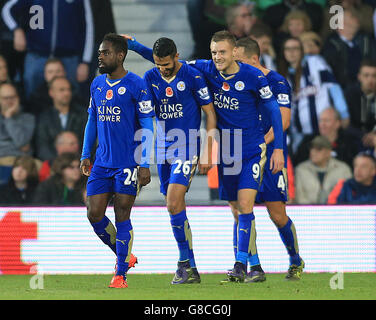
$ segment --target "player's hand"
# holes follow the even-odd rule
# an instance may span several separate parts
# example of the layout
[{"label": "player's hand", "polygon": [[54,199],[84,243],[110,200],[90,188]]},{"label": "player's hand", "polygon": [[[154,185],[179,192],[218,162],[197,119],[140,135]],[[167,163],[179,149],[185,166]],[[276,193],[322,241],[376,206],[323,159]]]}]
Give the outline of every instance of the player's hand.
[{"label": "player's hand", "polygon": [[141,186],[145,186],[151,182],[151,175],[150,170],[149,168],[141,167],[140,167],[138,171],[138,181],[140,185]]},{"label": "player's hand", "polygon": [[121,34],[121,36],[128,40],[133,40],[133,37],[131,35],[125,34]]},{"label": "player's hand", "polygon": [[90,171],[91,163],[90,159],[83,159],[80,163],[80,170],[82,174],[86,176],[90,176]]},{"label": "player's hand", "polygon": [[283,149],[274,149],[273,153],[270,160],[270,170],[272,170],[272,173],[275,174],[278,172],[282,171],[282,170],[284,167],[284,158]]}]

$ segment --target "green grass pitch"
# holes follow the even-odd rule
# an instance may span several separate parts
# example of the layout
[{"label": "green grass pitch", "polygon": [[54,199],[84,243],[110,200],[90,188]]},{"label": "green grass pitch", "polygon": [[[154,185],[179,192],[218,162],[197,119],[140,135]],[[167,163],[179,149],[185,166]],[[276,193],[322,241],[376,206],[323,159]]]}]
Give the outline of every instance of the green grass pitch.
[{"label": "green grass pitch", "polygon": [[173,274],[128,274],[128,289],[111,289],[107,287],[113,275],[43,275],[43,289],[30,289],[31,275],[0,275],[0,300],[7,300],[50,300],[104,300],[108,299],[145,300],[255,300],[259,299],[276,300],[339,300],[376,299],[376,273],[344,273],[343,278],[343,289],[334,290],[330,288],[330,280],[334,275],[330,273],[304,273],[301,281],[289,282],[284,280],[284,274],[267,274],[267,280],[262,283],[236,283],[220,284],[220,280],[224,279],[224,274],[201,274],[202,284],[180,285],[170,285]]}]

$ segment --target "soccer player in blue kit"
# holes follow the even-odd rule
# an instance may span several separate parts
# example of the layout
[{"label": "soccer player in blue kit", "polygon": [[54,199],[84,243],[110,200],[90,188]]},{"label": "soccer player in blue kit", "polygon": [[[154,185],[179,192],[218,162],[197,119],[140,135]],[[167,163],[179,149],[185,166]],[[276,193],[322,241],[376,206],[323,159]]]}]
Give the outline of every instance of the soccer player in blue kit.
[{"label": "soccer player in blue kit", "polygon": [[[188,63],[199,70],[204,74],[213,97],[217,118],[217,127],[220,133],[221,142],[220,162],[218,166],[220,198],[228,201],[232,211],[238,213],[237,235],[236,244],[237,250],[234,268],[228,273],[228,277],[242,283],[246,277],[248,256],[256,250],[249,245],[255,242],[249,240],[256,236],[253,208],[256,195],[262,179],[263,170],[266,160],[266,148],[263,131],[259,117],[261,109],[265,108],[274,130],[274,149],[270,159],[270,168],[273,174],[282,170],[284,166],[283,143],[283,133],[281,115],[278,104],[273,96],[266,79],[261,71],[251,66],[237,62],[233,57],[236,40],[228,31],[219,31],[212,36],[210,47],[212,55],[212,60],[199,60]],[[151,61],[154,61],[149,48],[144,47],[133,39],[128,39],[129,47]]]},{"label": "soccer player in blue kit", "polygon": [[192,233],[186,213],[185,195],[195,172],[197,165],[201,173],[206,173],[210,167],[208,156],[210,152],[211,140],[207,137],[202,156],[199,161],[200,153],[200,140],[194,132],[199,133],[201,120],[201,109],[206,114],[206,129],[209,133],[216,128],[216,117],[210,94],[203,76],[199,71],[178,61],[179,54],[173,40],[166,38],[159,38],[153,46],[153,57],[156,67],[146,72],[144,77],[148,90],[152,95],[157,121],[157,131],[156,147],[157,165],[160,182],[160,191],[165,197],[174,236],[178,246],[179,252],[178,267],[171,284],[200,283],[200,278],[194,258],[192,243]]},{"label": "soccer player in blue kit", "polygon": [[[127,52],[127,42],[123,37],[115,34],[106,34],[99,48],[98,55],[100,76],[96,77],[91,84],[91,97],[88,111],[89,115],[85,131],[84,142],[80,165],[82,173],[88,177],[87,188],[87,213],[89,221],[98,237],[116,253],[117,259],[116,273],[113,277],[109,287],[114,288],[127,288],[126,274],[131,264],[133,236],[133,230],[130,218],[131,209],[137,194],[138,186],[146,186],[150,181],[150,175],[149,164],[151,143],[145,142],[141,145],[146,151],[146,157],[137,156],[137,151],[139,144],[135,139],[135,134],[138,129],[152,131],[154,111],[144,80],[135,74],[124,69],[123,65]],[[107,205],[114,194],[115,227],[105,214]],[[97,138],[98,142],[94,164],[91,169],[90,153]]]},{"label": "soccer player in blue kit", "polygon": [[[288,152],[287,148],[286,133],[284,133],[284,143],[283,147],[285,160],[285,166],[282,171],[274,175],[268,167],[265,168],[261,190],[257,193],[256,202],[265,202],[269,215],[279,232],[281,239],[287,250],[290,260],[290,265],[285,280],[299,280],[304,267],[304,262],[299,255],[299,249],[295,226],[291,219],[286,215],[286,203],[288,199],[287,168],[287,156]],[[271,89],[280,107],[284,132],[289,127],[291,116],[291,89],[286,79],[278,73],[262,66],[259,59],[260,55],[260,49],[257,42],[247,37],[240,39],[236,42],[235,59],[253,66],[261,70],[267,79]],[[267,158],[269,159],[272,153],[274,146],[274,135],[268,116],[262,115],[262,119],[267,147]],[[246,278],[245,282],[256,282],[265,280],[264,272],[255,270]],[[250,266],[260,265],[257,253],[255,253],[249,257]],[[256,242],[251,245],[256,249]],[[254,237],[253,241],[257,241]],[[236,238],[236,233],[233,237]]]}]

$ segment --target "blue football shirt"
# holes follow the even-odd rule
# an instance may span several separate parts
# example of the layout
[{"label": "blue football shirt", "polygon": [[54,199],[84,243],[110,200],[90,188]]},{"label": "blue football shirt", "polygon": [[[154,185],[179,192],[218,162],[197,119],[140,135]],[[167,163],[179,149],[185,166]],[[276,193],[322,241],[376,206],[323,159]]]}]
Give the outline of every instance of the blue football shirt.
[{"label": "blue football shirt", "polygon": [[90,86],[91,98],[88,110],[91,116],[95,117],[97,124],[97,128],[98,146],[96,152],[95,164],[101,166],[109,168],[124,168],[133,167],[137,165],[135,158],[135,151],[140,142],[135,140],[135,133],[140,127],[139,119],[145,117],[151,117],[155,116],[150,94],[143,79],[129,71],[123,78],[115,80],[108,80],[106,73],[95,78]]},{"label": "blue football shirt", "polygon": [[157,121],[156,139],[157,157],[157,162],[177,158],[192,159],[192,157],[199,154],[199,138],[193,133],[199,131],[201,120],[201,107],[212,102],[210,94],[208,90],[207,84],[202,73],[186,64],[183,64],[173,78],[167,80],[163,78],[157,68],[153,68],[145,73],[144,78],[149,92],[151,92]]},{"label": "blue football shirt", "polygon": [[[239,63],[240,70],[236,73],[231,75],[225,75],[217,70],[212,60],[197,60],[188,62],[188,63],[202,72],[205,76],[207,80],[209,88],[213,95],[213,101],[217,115],[217,127],[222,133],[225,129],[229,133],[230,141],[230,153],[234,154],[234,147],[242,139],[242,158],[246,159],[259,152],[259,148],[260,144],[264,143],[264,134],[260,119],[260,111],[263,107],[263,103],[274,98],[269,86],[268,81],[260,70],[246,64]],[[222,140],[222,149],[224,142]]]}]

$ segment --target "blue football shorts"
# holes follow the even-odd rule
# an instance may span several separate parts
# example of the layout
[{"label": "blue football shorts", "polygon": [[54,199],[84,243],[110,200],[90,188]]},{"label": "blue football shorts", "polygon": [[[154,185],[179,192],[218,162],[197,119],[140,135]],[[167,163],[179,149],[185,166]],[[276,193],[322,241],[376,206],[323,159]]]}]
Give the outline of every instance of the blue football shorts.
[{"label": "blue football shorts", "polygon": [[185,160],[177,159],[170,162],[166,161],[166,163],[157,165],[158,173],[160,181],[160,192],[166,196],[169,184],[180,184],[188,187],[187,190],[188,191],[191,182],[195,173],[198,161],[198,157],[196,156],[189,160]]},{"label": "blue football shorts", "polygon": [[277,201],[288,202],[288,196],[287,173],[287,169],[285,168],[281,171],[275,174],[273,174],[269,168],[268,164],[264,171],[264,175],[260,189],[256,197],[256,203],[269,202],[273,202]]},{"label": "blue football shorts", "polygon": [[94,164],[87,182],[87,196],[105,193],[118,193],[131,195],[136,196],[138,193],[138,186],[137,175],[138,171],[137,167],[125,168],[107,168],[100,166]]},{"label": "blue football shorts", "polygon": [[[266,145],[262,144],[260,147],[260,152],[255,154],[252,156],[239,162],[227,165],[223,163],[218,164],[219,193],[220,199],[230,201],[237,201],[238,194],[238,190],[245,189],[250,189],[259,190],[263,177],[263,173],[266,160]],[[230,168],[232,168],[239,168],[236,170]]]}]

